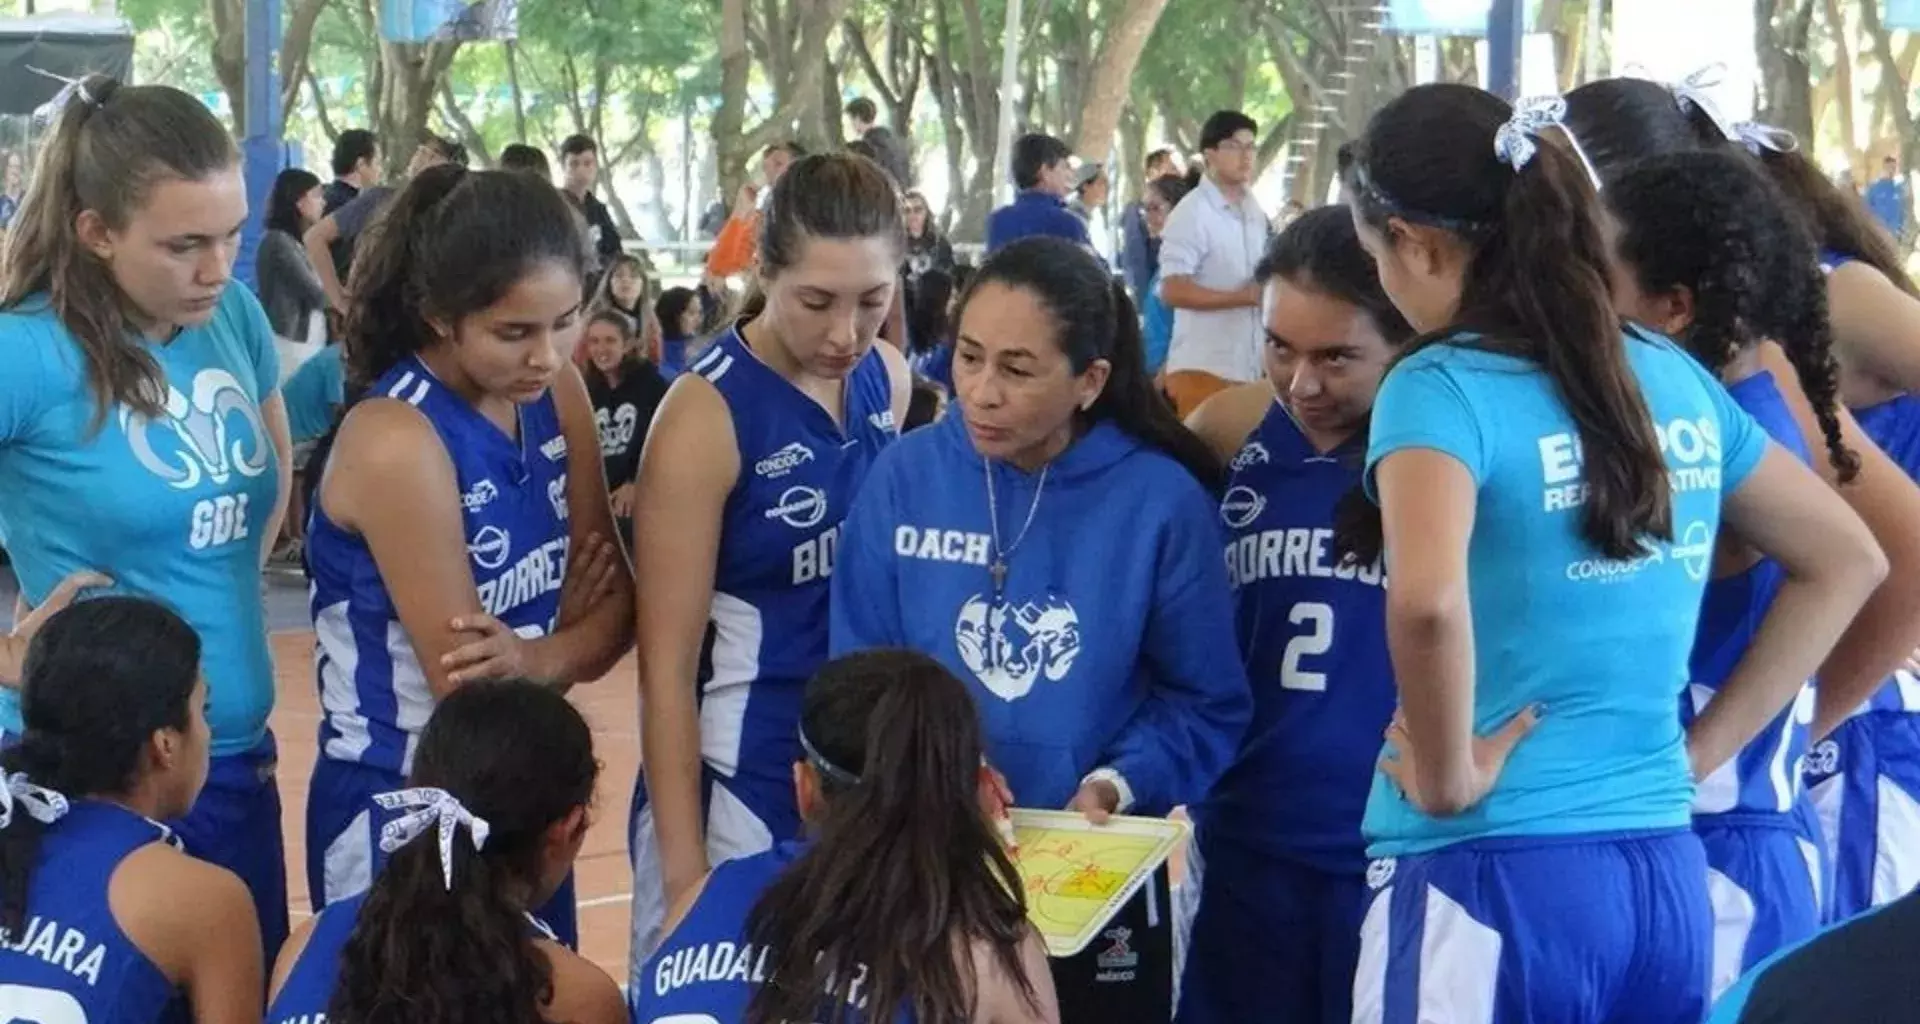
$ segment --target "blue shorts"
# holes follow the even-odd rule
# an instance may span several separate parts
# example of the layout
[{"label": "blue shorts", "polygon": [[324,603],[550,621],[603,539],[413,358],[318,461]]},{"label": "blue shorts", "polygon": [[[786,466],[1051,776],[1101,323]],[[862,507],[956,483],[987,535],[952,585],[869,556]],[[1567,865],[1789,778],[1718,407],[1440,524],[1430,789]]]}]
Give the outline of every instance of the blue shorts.
[{"label": "blue shorts", "polygon": [[1807,785],[1820,818],[1834,868],[1834,883],[1827,904],[1827,921],[1838,922],[1894,900],[1920,885],[1920,715],[1895,710],[1860,714],[1843,721],[1828,738],[1815,745],[1807,759]]},{"label": "blue shorts", "polygon": [[1705,849],[1708,863],[1708,889],[1714,912],[1712,998],[1717,998],[1746,971],[1780,949],[1803,941],[1816,933],[1823,922],[1822,895],[1829,886],[1826,856],[1810,802],[1803,799],[1796,811],[1785,814],[1724,814],[1699,817],[1694,824]]},{"label": "blue shorts", "polygon": [[1376,860],[1367,871],[1372,895],[1364,917],[1354,995],[1354,1024],[1403,1024],[1439,1020],[1469,1024],[1697,1024],[1707,1009],[1712,940],[1705,853],[1697,836],[1687,829],[1558,837],[1532,836],[1476,840],[1421,854]]},{"label": "blue shorts", "polygon": [[1268,1021],[1304,1024],[1346,1024],[1350,1020],[1354,977],[1359,955],[1359,928],[1366,895],[1364,873],[1335,873],[1249,850],[1233,843],[1211,841],[1203,829],[1192,848],[1187,867],[1187,884],[1194,887],[1199,899],[1187,944],[1177,1024],[1237,1024]]},{"label": "blue shorts", "polygon": [[[310,901],[315,913],[326,906],[366,890],[388,857],[379,848],[379,832],[388,815],[373,802],[374,795],[406,788],[406,780],[396,772],[321,756],[317,761],[310,785],[306,813],[307,834],[306,863]],[[578,949],[578,926],[573,875],[571,871],[547,904],[532,911],[569,949]]]},{"label": "blue shorts", "polygon": [[[188,854],[227,869],[239,877],[252,896],[263,941],[264,963],[272,965],[289,932],[287,887],[280,798],[277,787],[277,745],[270,731],[256,747],[246,753],[211,758],[207,779],[191,810],[184,817],[164,822],[179,837]],[[18,737],[0,731],[0,749],[12,745]]]}]

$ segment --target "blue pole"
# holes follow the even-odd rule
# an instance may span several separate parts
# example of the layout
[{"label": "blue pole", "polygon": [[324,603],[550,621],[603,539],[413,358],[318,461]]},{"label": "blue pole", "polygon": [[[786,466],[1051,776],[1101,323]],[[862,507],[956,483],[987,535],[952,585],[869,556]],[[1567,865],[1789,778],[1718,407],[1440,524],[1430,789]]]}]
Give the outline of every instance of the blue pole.
[{"label": "blue pole", "polygon": [[1487,79],[1490,92],[1512,101],[1517,99],[1520,87],[1520,70],[1522,42],[1525,30],[1524,15],[1525,4],[1520,0],[1491,0],[1487,33],[1489,66]]},{"label": "blue pole", "polygon": [[242,234],[242,246],[235,268],[236,276],[250,285],[257,285],[255,274],[256,255],[263,228],[263,219],[274,181],[286,161],[281,110],[281,93],[276,66],[281,33],[280,0],[248,0],[246,13],[244,97],[245,113],[244,136],[241,146],[250,213]]}]

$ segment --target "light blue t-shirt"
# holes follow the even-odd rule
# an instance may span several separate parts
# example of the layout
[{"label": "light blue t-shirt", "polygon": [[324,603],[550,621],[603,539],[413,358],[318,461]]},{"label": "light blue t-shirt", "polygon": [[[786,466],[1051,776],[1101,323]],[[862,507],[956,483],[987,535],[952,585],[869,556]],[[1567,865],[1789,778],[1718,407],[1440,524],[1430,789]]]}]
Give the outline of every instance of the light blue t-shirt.
[{"label": "light blue t-shirt", "polygon": [[295,445],[319,439],[332,428],[338,410],[344,403],[344,370],[342,344],[331,344],[312,356],[298,367],[284,385],[283,398],[288,415],[291,438]]},{"label": "light blue t-shirt", "polygon": [[[87,381],[86,362],[75,340],[39,296],[0,316],[0,520],[26,599],[37,605],[62,578],[77,571],[96,570],[115,578],[114,592],[152,597],[176,609],[202,638],[214,756],[247,752],[263,738],[274,693],[262,598],[261,550],[277,494],[280,468],[259,406],[277,391],[279,368],[273,334],[254,294],[237,283],[227,287],[210,322],[181,332],[168,343],[148,346],[169,384],[164,419],[149,420],[125,406],[113,405],[96,433],[94,395]],[[17,691],[0,690],[0,731],[21,730]]]},{"label": "light blue t-shirt", "polygon": [[[1477,734],[1492,731],[1531,703],[1544,705],[1544,719],[1515,750],[1490,795],[1465,813],[1438,819],[1415,810],[1384,775],[1376,772],[1364,822],[1373,857],[1415,853],[1487,836],[1578,834],[1688,826],[1693,788],[1676,706],[1688,680],[1688,665],[1724,498],[1751,474],[1768,444],[1765,433],[1696,361],[1665,339],[1628,336],[1628,359],[1653,417],[1672,479],[1674,540],[1654,541],[1651,555],[1627,561],[1608,560],[1581,535],[1584,492],[1578,431],[1550,379],[1530,361],[1450,344],[1434,343],[1396,365],[1382,384],[1372,412],[1367,483],[1383,457],[1410,448],[1438,449],[1464,463],[1479,488],[1467,562],[1475,660],[1474,722]],[[1401,676],[1402,688],[1424,681]]]}]

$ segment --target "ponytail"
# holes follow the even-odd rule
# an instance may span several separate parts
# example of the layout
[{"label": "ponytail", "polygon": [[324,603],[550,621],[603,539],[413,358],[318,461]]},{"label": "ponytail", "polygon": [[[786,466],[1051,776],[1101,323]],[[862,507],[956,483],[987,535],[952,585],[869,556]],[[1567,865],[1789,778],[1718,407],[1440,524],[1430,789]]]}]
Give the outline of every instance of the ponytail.
[{"label": "ponytail", "polygon": [[[135,788],[145,749],[157,730],[188,731],[193,712],[188,705],[199,677],[201,646],[197,634],[176,614],[153,601],[127,597],[102,597],[82,601],[50,617],[31,641],[24,666],[20,705],[24,731],[18,743],[0,754],[0,785],[15,774],[72,799],[121,796]],[[28,914],[27,897],[47,823],[17,805],[0,834],[0,928],[17,939]]]},{"label": "ponytail", "polygon": [[97,431],[114,405],[124,405],[149,418],[163,419],[167,390],[158,362],[135,334],[141,313],[119,286],[110,266],[81,244],[74,224],[83,211],[94,211],[110,229],[124,229],[143,208],[156,185],[167,180],[201,181],[235,166],[239,155],[228,132],[197,99],[167,85],[123,87],[112,77],[92,74],[63,90],[57,120],[6,237],[0,267],[0,310],[16,310],[42,297],[80,348],[95,406],[89,430]]},{"label": "ponytail", "polygon": [[902,650],[874,650],[830,662],[808,683],[800,729],[826,799],[811,824],[813,844],[764,892],[748,916],[747,935],[770,965],[744,1016],[747,1024],[817,1019],[823,1001],[834,1008],[825,1021],[888,1020],[902,1010],[923,1021],[971,1020],[982,985],[974,970],[976,944],[983,944],[1032,1006],[1036,998],[1019,951],[1029,932],[1021,879],[981,808],[978,785],[982,748],[976,710],[964,686],[930,657]]},{"label": "ponytail", "polygon": [[396,849],[375,879],[340,956],[338,978],[325,1015],[337,1024],[534,1024],[554,997],[552,965],[533,939],[523,899],[538,886],[544,867],[541,857],[548,829],[590,802],[598,769],[585,720],[558,692],[524,681],[469,683],[440,702],[421,735],[410,785],[441,790],[485,824],[483,843],[475,838],[479,827],[462,819],[445,865],[432,828]]},{"label": "ponytail", "polygon": [[350,301],[344,325],[345,400],[333,427],[315,448],[306,475],[309,499],[321,480],[341,422],[373,384],[404,359],[442,341],[434,322],[455,325],[499,302],[525,275],[540,267],[557,266],[583,283],[593,256],[581,218],[558,189],[520,171],[469,172],[460,162],[449,162],[421,171],[378,212],[357,244],[348,286]]},{"label": "ponytail", "polygon": [[347,286],[351,299],[345,318],[344,331],[348,407],[355,403],[370,386],[407,355],[427,347],[436,338],[423,307],[430,297],[416,290],[417,267],[427,247],[431,213],[470,173],[460,164],[445,163],[421,171],[377,213],[357,243]]},{"label": "ponytail", "polygon": [[[1531,159],[1512,151],[1496,156],[1496,137],[1508,137],[1517,119],[1507,102],[1467,86],[1433,85],[1413,88],[1376,113],[1360,143],[1348,153],[1344,173],[1354,206],[1368,223],[1386,234],[1391,218],[1452,231],[1473,249],[1454,322],[1410,344],[1401,358],[1432,343],[1470,344],[1526,358],[1545,373],[1574,423],[1582,446],[1586,500],[1581,510],[1583,538],[1608,558],[1624,560],[1644,554],[1647,538],[1672,539],[1671,485],[1649,410],[1627,358],[1622,329],[1611,306],[1606,256],[1595,214],[1594,189],[1587,169],[1551,118],[1533,123]],[[1350,549],[1364,564],[1380,551],[1376,527],[1348,535]]]},{"label": "ponytail", "polygon": [[1089,413],[1095,419],[1107,419],[1138,440],[1177,461],[1216,497],[1225,489],[1225,469],[1210,447],[1182,423],[1147,371],[1140,320],[1122,282],[1115,280],[1108,285],[1115,311],[1114,336],[1108,381]]}]

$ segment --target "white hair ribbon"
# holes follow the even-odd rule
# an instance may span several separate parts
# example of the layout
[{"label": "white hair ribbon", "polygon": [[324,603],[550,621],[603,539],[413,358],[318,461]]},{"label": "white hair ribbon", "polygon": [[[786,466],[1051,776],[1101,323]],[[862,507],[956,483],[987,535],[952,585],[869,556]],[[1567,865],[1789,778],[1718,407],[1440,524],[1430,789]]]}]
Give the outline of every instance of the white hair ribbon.
[{"label": "white hair ribbon", "polygon": [[1523,168],[1537,153],[1537,138],[1547,127],[1561,124],[1567,111],[1564,98],[1557,96],[1526,98],[1516,104],[1510,117],[1498,130],[1495,137],[1495,151],[1497,156],[1512,167],[1516,172]]},{"label": "white hair ribbon", "polygon": [[437,840],[444,881],[448,891],[452,888],[452,861],[455,832],[463,825],[468,829],[475,852],[482,850],[491,828],[485,820],[474,815],[453,795],[438,788],[412,788],[400,791],[377,794],[374,799],[383,810],[406,811],[405,815],[384,825],[381,832],[380,849],[390,855],[410,843],[431,828],[437,829]]},{"label": "white hair ribbon", "polygon": [[1725,116],[1707,91],[1721,84],[1726,70],[1725,63],[1715,63],[1697,70],[1679,82],[1668,86],[1678,104],[1684,108],[1690,106],[1704,114],[1726,138],[1735,139],[1735,127]]},{"label": "white hair ribbon", "polygon": [[44,825],[51,825],[66,815],[70,808],[67,798],[60,793],[30,782],[25,773],[17,772],[5,776],[4,784],[0,786],[0,830],[10,826],[16,805],[30,817]]},{"label": "white hair ribbon", "polygon": [[1796,151],[1799,145],[1797,137],[1791,131],[1757,122],[1748,121],[1733,124],[1730,137],[1741,144],[1755,156],[1761,156],[1763,152],[1790,153]]}]

